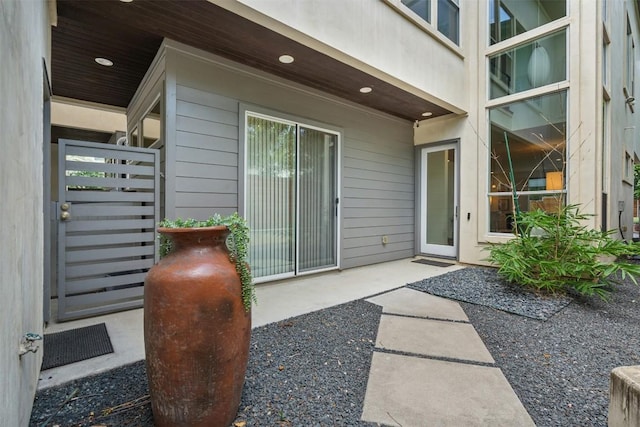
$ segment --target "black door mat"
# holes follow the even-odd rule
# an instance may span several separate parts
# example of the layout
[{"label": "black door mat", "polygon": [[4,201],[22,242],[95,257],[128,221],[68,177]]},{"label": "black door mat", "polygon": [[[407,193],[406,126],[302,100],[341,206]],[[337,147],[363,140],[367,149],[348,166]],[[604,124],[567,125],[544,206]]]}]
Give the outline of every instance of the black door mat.
[{"label": "black door mat", "polygon": [[441,267],[447,267],[455,265],[455,264],[426,259],[417,259],[412,261],[412,262],[429,265]]},{"label": "black door mat", "polygon": [[104,322],[95,325],[54,333],[44,335],[44,352],[42,370],[50,369],[110,353],[113,353],[113,348]]}]

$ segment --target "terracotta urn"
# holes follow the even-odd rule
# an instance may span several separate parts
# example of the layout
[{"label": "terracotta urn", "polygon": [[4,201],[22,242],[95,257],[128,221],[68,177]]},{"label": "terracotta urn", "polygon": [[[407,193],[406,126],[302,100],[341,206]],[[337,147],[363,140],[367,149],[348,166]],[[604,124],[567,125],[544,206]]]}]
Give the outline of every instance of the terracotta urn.
[{"label": "terracotta urn", "polygon": [[243,306],[240,279],[230,258],[225,242],[229,232],[226,226],[197,228],[161,228],[157,230],[171,239],[173,250],[149,271],[145,281],[144,304],[144,332],[147,372],[154,422],[157,427],[170,426],[229,426],[235,418],[241,397],[248,357],[251,328],[251,314]]}]

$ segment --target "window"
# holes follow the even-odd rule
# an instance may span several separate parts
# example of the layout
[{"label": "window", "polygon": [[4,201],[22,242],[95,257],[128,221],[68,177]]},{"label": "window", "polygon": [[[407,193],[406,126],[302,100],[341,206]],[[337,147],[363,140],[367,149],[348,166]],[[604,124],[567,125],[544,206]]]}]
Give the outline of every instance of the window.
[{"label": "window", "polygon": [[431,5],[430,0],[401,0],[402,3],[427,22],[431,23]]},{"label": "window", "polygon": [[566,58],[566,29],[554,34],[540,38],[528,43],[489,57],[489,64],[491,77],[490,92],[490,98],[494,99],[502,96],[520,92],[548,84],[566,80],[567,73]]},{"label": "window", "polygon": [[146,148],[157,148],[160,140],[161,134],[160,100],[158,100],[151,109],[144,117],[142,121],[142,138],[139,139],[140,146]]},{"label": "window", "polygon": [[438,13],[438,23],[437,27],[439,32],[440,32],[453,42],[459,45],[459,9],[458,0],[438,0],[438,5],[437,9]]},{"label": "window", "polygon": [[624,165],[623,166],[624,174],[623,181],[627,183],[632,185],[634,181],[634,165],[632,156],[627,152],[625,151]]},{"label": "window", "polygon": [[[437,31],[459,46],[460,33],[459,35],[459,19],[460,11],[459,0],[399,0],[385,0],[390,4],[395,5],[396,9],[409,18],[421,24],[415,17],[416,16],[427,23],[432,24],[436,27]],[[432,20],[432,15],[438,18],[434,24]],[[422,26],[428,30],[434,27]],[[411,11],[412,13],[408,12],[407,9]],[[399,6],[400,3],[404,7]]]},{"label": "window", "polygon": [[540,209],[551,212],[558,209],[564,202],[565,188],[567,91],[563,91],[510,103],[489,110],[490,130],[490,189],[489,194],[490,216],[490,232],[511,232],[513,216],[515,208],[512,204],[512,188],[510,176],[511,172],[509,165],[512,164],[518,205],[521,211]]},{"label": "window", "polygon": [[245,160],[245,214],[250,230],[249,259],[254,278],[279,278],[292,276],[302,272],[335,268],[337,264],[338,220],[338,133],[294,122],[247,112],[245,126],[246,131]]},{"label": "window", "polygon": [[603,26],[603,35],[602,58],[602,78],[603,86],[607,89],[609,85],[609,80],[610,82],[609,76],[610,48],[609,50],[610,41],[606,27],[607,26]]},{"label": "window", "polygon": [[627,27],[626,50],[626,63],[625,82],[624,93],[627,98],[634,96],[634,86],[635,64],[635,44],[634,42],[631,24],[628,15],[627,17]]},{"label": "window", "polygon": [[566,0],[523,0],[519,1],[499,0],[489,0],[489,17],[490,45],[495,44],[563,17],[566,16]]}]

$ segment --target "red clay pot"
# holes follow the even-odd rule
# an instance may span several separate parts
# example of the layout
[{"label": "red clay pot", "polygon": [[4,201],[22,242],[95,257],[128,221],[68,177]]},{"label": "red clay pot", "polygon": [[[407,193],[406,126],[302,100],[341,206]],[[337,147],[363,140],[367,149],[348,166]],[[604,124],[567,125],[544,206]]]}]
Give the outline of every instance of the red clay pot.
[{"label": "red clay pot", "polygon": [[230,258],[225,242],[229,232],[226,226],[219,227],[163,229],[157,230],[172,240],[174,250],[148,271],[145,282],[144,305],[144,333],[146,356],[146,366],[155,426],[169,426],[229,426],[235,419],[241,397],[248,357],[251,328],[251,315],[243,306],[240,279]]}]

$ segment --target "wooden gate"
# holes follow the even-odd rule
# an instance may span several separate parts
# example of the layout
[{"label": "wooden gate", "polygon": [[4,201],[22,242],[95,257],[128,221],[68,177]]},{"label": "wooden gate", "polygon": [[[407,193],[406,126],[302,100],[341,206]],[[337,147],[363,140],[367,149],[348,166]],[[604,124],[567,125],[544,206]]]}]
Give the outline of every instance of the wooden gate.
[{"label": "wooden gate", "polygon": [[57,269],[58,321],[67,320],[141,307],[142,303],[144,278],[148,270],[157,260],[158,256],[155,226],[159,219],[159,162],[160,158],[158,150],[65,140],[60,140],[58,144],[58,201],[56,207],[57,217]]}]

